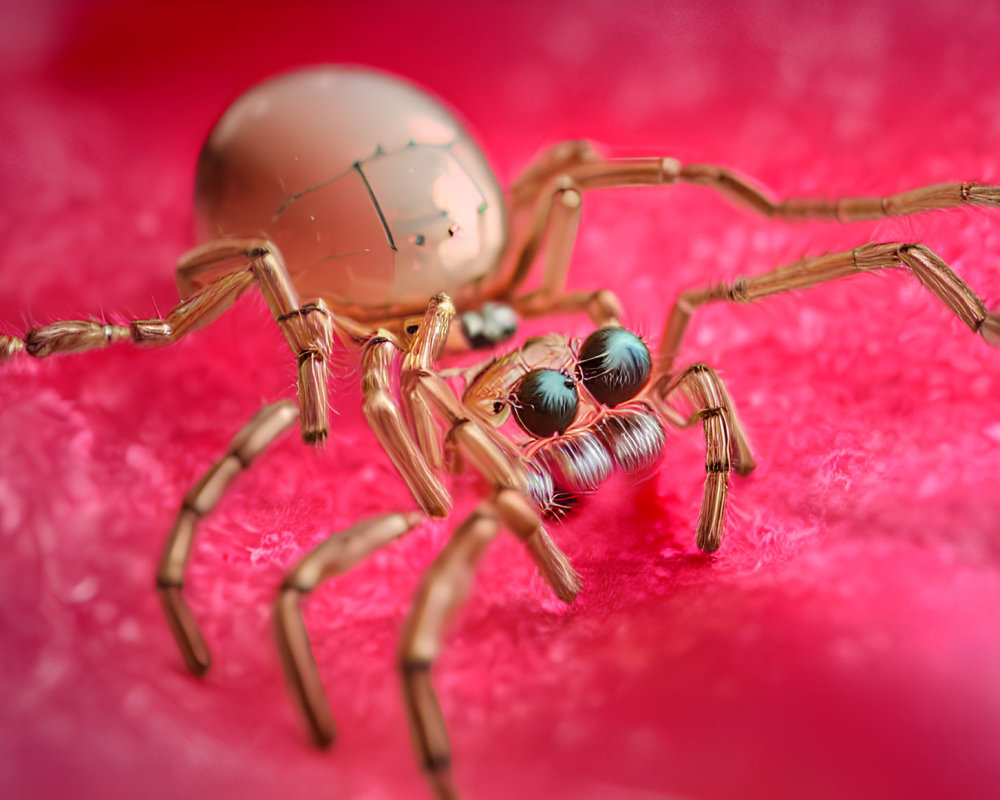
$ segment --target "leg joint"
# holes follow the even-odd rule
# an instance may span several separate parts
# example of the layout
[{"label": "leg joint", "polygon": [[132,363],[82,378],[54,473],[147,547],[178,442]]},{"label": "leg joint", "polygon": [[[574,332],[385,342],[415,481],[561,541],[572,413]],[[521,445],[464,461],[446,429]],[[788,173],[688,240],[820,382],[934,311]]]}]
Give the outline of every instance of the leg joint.
[{"label": "leg joint", "polygon": [[433,773],[437,773],[449,770],[451,766],[452,760],[450,754],[428,754],[425,760],[425,766],[428,772]]},{"label": "leg joint", "polygon": [[200,509],[197,500],[197,496],[190,496],[195,493],[193,491],[188,493],[183,499],[181,505],[181,511],[190,511],[197,519],[203,516],[208,511]]},{"label": "leg joint", "polygon": [[257,259],[265,257],[271,254],[271,248],[262,244],[261,245],[257,245],[250,248],[245,252],[246,257],[250,259]]},{"label": "leg joint", "polygon": [[305,585],[297,580],[297,574],[298,570],[295,570],[285,577],[279,587],[279,592],[294,592],[301,596],[305,596],[311,592],[312,588]]},{"label": "leg joint", "polygon": [[309,348],[305,348],[298,353],[297,358],[297,364],[301,367],[307,362],[314,359],[318,361],[324,361],[324,355],[320,350]]},{"label": "leg joint", "polygon": [[400,669],[403,675],[407,677],[429,673],[432,663],[429,659],[415,658],[404,656],[400,661]]},{"label": "leg joint", "polygon": [[749,280],[745,277],[739,276],[733,282],[728,291],[729,298],[734,302],[747,303],[751,302]]},{"label": "leg joint", "polygon": [[280,323],[298,316],[306,316],[311,313],[329,314],[329,310],[323,305],[319,303],[308,303],[295,310],[280,315],[275,319]]}]

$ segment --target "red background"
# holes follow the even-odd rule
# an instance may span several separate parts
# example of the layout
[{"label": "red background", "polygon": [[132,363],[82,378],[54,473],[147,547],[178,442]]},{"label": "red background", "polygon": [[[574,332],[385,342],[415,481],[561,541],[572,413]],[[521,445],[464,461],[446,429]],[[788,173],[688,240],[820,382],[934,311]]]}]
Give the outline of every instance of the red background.
[{"label": "red background", "polygon": [[[683,355],[718,367],[741,410],[761,463],[753,478],[735,480],[726,542],[715,558],[700,557],[692,543],[704,462],[700,433],[674,435],[662,474],[635,489],[615,484],[555,534],[587,583],[571,610],[557,607],[516,545],[500,540],[435,672],[454,742],[457,778],[469,798],[988,798],[1000,781],[1000,496],[1000,355],[971,334],[908,275],[861,277],[750,307],[706,309],[697,316]],[[163,314],[176,300],[171,266],[190,242],[190,189],[194,157],[211,122],[239,91],[272,72],[314,62],[365,63],[407,76],[445,98],[470,121],[506,182],[546,143],[586,136],[627,151],[736,166],[782,194],[889,192],[949,179],[1000,183],[1000,14],[995,4],[713,3],[284,3],[9,4],[0,9],[0,233],[0,317],[9,333],[64,317]],[[0,779],[7,797],[173,797],[423,798],[427,793],[413,764],[393,666],[396,635],[421,572],[483,489],[474,477],[457,481],[454,518],[426,525],[314,599],[307,620],[343,738],[331,754],[311,750],[286,698],[270,633],[270,603],[283,571],[330,530],[413,503],[361,419],[356,365],[345,355],[332,388],[337,414],[327,452],[314,453],[289,436],[241,478],[204,527],[192,562],[189,596],[216,660],[203,683],[185,674],[152,592],[155,563],[181,497],[261,403],[292,393],[294,364],[259,299],[248,299],[211,327],[168,350],[140,352],[127,347],[41,362],[25,358],[3,368],[0,380]],[[629,324],[653,340],[677,291],[869,241],[923,240],[969,280],[992,309],[1000,306],[1000,218],[967,210],[844,227],[764,221],[696,188],[589,194],[571,279],[574,288],[612,287],[626,302]],[[587,321],[568,317],[530,326],[584,334]]]}]

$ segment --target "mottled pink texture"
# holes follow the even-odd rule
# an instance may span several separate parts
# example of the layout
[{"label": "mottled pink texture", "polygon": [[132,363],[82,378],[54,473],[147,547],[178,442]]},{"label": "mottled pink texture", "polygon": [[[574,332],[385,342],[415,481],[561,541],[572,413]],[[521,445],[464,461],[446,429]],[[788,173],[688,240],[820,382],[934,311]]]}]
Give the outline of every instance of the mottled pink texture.
[{"label": "mottled pink texture", "polygon": [[[760,458],[754,477],[734,480],[726,543],[713,559],[698,554],[692,541],[704,467],[700,433],[675,435],[661,475],[637,487],[615,484],[555,534],[587,584],[570,610],[555,603],[519,548],[506,538],[495,546],[435,673],[454,742],[457,778],[469,797],[640,800],[676,798],[993,798],[1000,779],[1000,376],[1000,355],[964,328],[908,275],[865,276],[745,308],[714,307],[697,315],[683,357],[712,363],[727,380]],[[171,265],[190,243],[190,182],[197,149],[212,120],[240,90],[274,71],[314,62],[357,62],[398,72],[432,89],[463,112],[506,181],[546,143],[586,135],[625,151],[732,165],[781,193],[889,192],[947,179],[1000,183],[1000,12],[995,4],[705,3],[314,4],[286,1],[264,4],[17,4],[0,9],[0,231],[0,317],[7,332],[75,315],[148,316],[175,303]],[[126,347],[47,361],[20,360],[0,370],[0,779],[5,798],[422,798],[393,667],[397,631],[421,573],[483,488],[472,476],[456,481],[453,519],[426,524],[314,598],[307,620],[343,738],[331,754],[311,750],[286,697],[270,631],[270,603],[283,571],[325,534],[375,513],[414,505],[360,416],[357,367],[344,357],[333,385],[334,428],[325,453],[287,437],[241,478],[202,529],[190,572],[190,599],[216,659],[204,682],[185,674],[152,590],[156,560],[181,496],[261,403],[293,393],[294,364],[260,300],[250,297],[211,327],[168,350],[142,352]],[[870,240],[922,240],[964,275],[993,309],[1000,306],[1000,214],[966,210],[844,227],[764,221],[696,188],[603,192],[588,196],[571,279],[574,288],[612,287],[626,303],[629,323],[653,340],[677,291]],[[535,322],[525,331],[587,331],[584,318]]]}]

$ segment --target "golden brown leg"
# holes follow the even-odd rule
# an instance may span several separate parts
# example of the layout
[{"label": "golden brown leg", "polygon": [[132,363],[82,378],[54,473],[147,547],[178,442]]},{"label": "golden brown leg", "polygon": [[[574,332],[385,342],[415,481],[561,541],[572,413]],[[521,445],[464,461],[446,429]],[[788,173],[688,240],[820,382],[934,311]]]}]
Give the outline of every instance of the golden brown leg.
[{"label": "golden brown leg", "polygon": [[513,250],[516,254],[513,271],[506,293],[507,298],[512,298],[514,290],[521,285],[528,276],[542,244],[548,239],[548,249],[542,275],[542,286],[534,293],[545,295],[558,293],[565,285],[582,209],[582,196],[579,188],[568,178],[542,188],[536,201],[529,228],[522,241]]},{"label": "golden brown leg", "polygon": [[55,354],[82,352],[103,347],[119,341],[130,341],[140,344],[164,344],[172,342],[212,321],[235,301],[238,296],[253,283],[253,275],[244,269],[224,276],[214,283],[178,304],[165,319],[132,321],[129,325],[109,324],[94,320],[66,320],[31,329],[25,335],[22,349],[29,355],[40,358]]},{"label": "golden brown leg", "polygon": [[543,577],[563,602],[571,603],[582,588],[580,576],[574,570],[566,557],[550,537],[533,505],[523,493],[508,489],[497,492],[495,505],[507,528],[522,541]]},{"label": "golden brown leg", "polygon": [[397,345],[387,338],[377,335],[365,344],[362,359],[363,378],[362,385],[364,398],[363,411],[373,431],[424,512],[430,517],[445,517],[451,506],[451,498],[406,429],[401,411],[391,391],[390,369],[394,355],[399,351]]},{"label": "golden brown leg", "polygon": [[432,468],[439,469],[443,463],[440,434],[427,401],[417,389],[416,380],[420,374],[429,373],[445,347],[456,309],[448,295],[440,294],[430,298],[425,315],[417,331],[413,336],[404,357],[401,372],[401,397],[413,426],[418,445]]},{"label": "golden brown leg", "polygon": [[562,292],[537,290],[513,299],[513,308],[524,317],[539,316],[556,312],[576,312],[581,311],[586,312],[596,327],[620,327],[624,309],[616,296],[611,290],[603,289],[595,292],[579,291]]},{"label": "golden brown leg", "polygon": [[590,142],[583,140],[569,140],[551,146],[537,156],[511,184],[512,210],[515,211],[526,205],[533,205],[546,185],[570,168],[579,164],[601,159]]},{"label": "golden brown leg", "polygon": [[[582,195],[579,188],[568,179],[556,182],[538,197],[532,223],[523,244],[518,248],[514,269],[504,295],[519,314],[526,317],[537,316],[560,311],[586,311],[597,327],[619,325],[623,310],[617,298],[609,289],[595,292],[564,292],[573,250],[577,236],[582,207]],[[520,296],[513,296],[514,291],[528,276],[541,245],[546,239],[548,243],[539,287]]]},{"label": "golden brown leg", "polygon": [[654,396],[660,398],[664,404],[673,404],[679,395],[684,395],[693,407],[693,413],[687,419],[676,412],[663,415],[671,422],[685,426],[702,421],[706,445],[706,477],[701,511],[697,527],[697,546],[705,552],[714,552],[721,545],[729,476],[735,460],[740,474],[747,474],[756,466],[751,450],[728,393],[714,370],[702,363],[688,368],[670,384],[661,379],[661,384],[654,388]]},{"label": "golden brown leg", "polygon": [[196,675],[203,675],[210,666],[210,656],[207,647],[189,608],[183,598],[184,573],[191,551],[198,521],[215,506],[234,477],[249,466],[256,457],[282,433],[292,426],[298,418],[298,407],[293,400],[283,400],[261,409],[235,436],[224,455],[197,483],[186,495],[172,531],[165,546],[157,575],[157,586],[168,623],[189,670]]},{"label": "golden brown leg", "polygon": [[1000,187],[967,182],[930,185],[909,191],[886,196],[843,197],[829,200],[797,197],[776,201],[745,179],[724,168],[712,165],[699,164],[683,165],[671,159],[665,159],[665,182],[682,182],[712,188],[764,215],[791,220],[814,218],[847,222],[910,214],[919,212],[967,205],[982,206],[1000,206]]},{"label": "golden brown leg", "polygon": [[[676,378],[666,375],[660,376],[649,395],[662,417],[676,427],[681,428],[689,427],[699,422],[705,410],[718,407],[725,410],[732,442],[731,457],[733,471],[742,476],[748,475],[756,468],[756,460],[730,394],[719,376],[712,368],[704,364],[697,364],[690,367]],[[687,401],[682,408],[677,402],[681,400]]]},{"label": "golden brown leg", "polygon": [[37,358],[59,353],[74,353],[102,347],[118,341],[129,341],[146,346],[160,346],[170,344],[213,321],[233,304],[243,291],[256,282],[298,362],[298,388],[301,410],[302,437],[307,443],[322,444],[328,435],[327,365],[334,333],[348,341],[355,335],[347,323],[329,312],[321,302],[302,305],[276,248],[265,240],[218,240],[195,249],[183,256],[178,271],[196,273],[201,270],[214,278],[183,299],[165,318],[132,321],[129,325],[114,325],[96,321],[61,321],[27,331],[23,345],[13,343],[12,337],[0,337],[0,361],[22,350]]},{"label": "golden brown leg", "polygon": [[683,183],[709,187],[764,215],[791,220],[814,218],[846,222],[910,214],[925,211],[966,205],[992,207],[1000,206],[1000,186],[980,185],[972,182],[937,184],[887,196],[844,197],[830,200],[797,197],[776,201],[751,182],[722,167],[704,164],[682,164],[674,158],[655,158],[629,159],[594,159],[570,165],[553,180],[570,180],[582,191],[611,187],[665,185]]},{"label": "golden brown leg", "polygon": [[289,688],[309,727],[312,738],[318,746],[327,747],[334,741],[336,730],[309,641],[301,611],[303,599],[329,578],[345,573],[369,555],[412,529],[424,518],[418,511],[382,515],[359,523],[326,539],[305,556],[284,579],[276,603],[275,615],[278,646]]},{"label": "golden brown leg", "polygon": [[669,315],[658,351],[656,369],[662,375],[670,375],[691,316],[698,307],[707,303],[725,301],[748,303],[780,292],[806,288],[828,281],[867,271],[899,267],[907,268],[973,331],[980,333],[987,342],[994,346],[1000,346],[1000,315],[989,312],[982,301],[954,271],[937,255],[921,244],[887,243],[865,245],[850,251],[803,260],[757,276],[737,278],[734,282],[685,292],[680,295]]},{"label": "golden brown leg", "polygon": [[451,426],[448,436],[457,446],[465,458],[497,491],[497,507],[506,524],[524,544],[543,577],[560,599],[570,603],[580,589],[580,579],[565,556],[548,534],[524,493],[527,487],[521,455],[510,442],[493,429],[470,418],[468,411],[454,395],[439,376],[433,373],[420,373],[417,382],[417,389]]},{"label": "golden brown leg", "polygon": [[[683,165],[674,158],[603,159],[583,142],[567,142],[552,148],[515,183],[512,192],[512,210],[532,205],[534,209],[527,230],[513,238],[514,267],[504,285],[495,290],[498,295],[516,303],[515,307],[526,316],[560,308],[558,299],[563,293],[584,193],[591,190],[616,187],[669,185],[681,183],[710,187],[764,215],[793,221],[808,218],[828,219],[844,222],[900,215],[964,205],[1000,206],[1000,187],[965,183],[940,184],[884,197],[852,197],[827,200],[795,197],[777,202],[747,180],[722,167],[700,164]],[[548,254],[542,274],[542,287],[516,299],[515,292],[528,276],[537,253],[547,236],[549,240]]]},{"label": "golden brown leg", "polygon": [[399,659],[404,695],[414,746],[420,765],[426,773],[435,796],[441,800],[455,800],[458,796],[451,777],[451,754],[447,730],[430,674],[431,668],[441,649],[443,633],[447,623],[467,597],[474,572],[486,548],[499,532],[498,512],[492,503],[484,502],[456,529],[451,539],[425,574],[402,632]]}]

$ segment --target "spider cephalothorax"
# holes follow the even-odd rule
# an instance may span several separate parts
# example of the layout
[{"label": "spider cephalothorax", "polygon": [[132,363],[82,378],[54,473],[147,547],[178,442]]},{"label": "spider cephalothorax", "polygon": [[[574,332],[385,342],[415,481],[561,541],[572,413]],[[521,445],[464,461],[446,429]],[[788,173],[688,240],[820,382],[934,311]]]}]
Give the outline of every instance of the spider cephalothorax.
[{"label": "spider cephalothorax", "polygon": [[[357,522],[306,554],[280,585],[276,609],[278,641],[290,688],[316,744],[330,744],[335,730],[301,613],[304,596],[429,517],[445,517],[452,507],[443,473],[445,464],[466,464],[483,475],[489,491],[474,513],[461,522],[422,582],[403,632],[399,662],[416,752],[438,798],[454,798],[447,733],[430,676],[448,617],[463,600],[478,559],[503,526],[520,540],[557,596],[569,603],[581,589],[580,579],[545,528],[544,518],[565,516],[581,494],[596,491],[615,470],[631,475],[654,469],[664,452],[666,427],[702,426],[705,439],[705,483],[696,544],[707,553],[720,547],[730,472],[749,473],[755,462],[727,390],[706,364],[677,370],[676,359],[692,314],[705,303],[746,302],[868,271],[905,268],[987,343],[1000,346],[1000,320],[945,262],[924,245],[905,242],[872,243],[683,293],[673,303],[653,355],[641,339],[621,326],[622,308],[609,288],[567,291],[566,281],[585,194],[610,187],[691,184],[709,187],[773,218],[843,221],[886,217],[948,207],[1000,205],[1000,187],[965,182],[928,186],[886,197],[776,200],[729,170],[662,157],[606,159],[586,142],[565,142],[546,151],[504,193],[476,142],[447,107],[406,82],[362,68],[324,67],[295,72],[264,83],[237,100],[210,133],[197,166],[196,206],[202,245],[182,256],[176,271],[182,299],[165,317],[114,324],[99,320],[57,322],[0,340],[0,359],[84,351],[124,340],[147,346],[167,345],[213,320],[247,290],[258,289],[290,347],[298,379],[298,397],[267,405],[238,432],[224,455],[184,497],[157,573],[157,587],[171,629],[189,670],[201,676],[212,660],[184,594],[186,565],[200,521],[217,504],[228,484],[282,433],[297,425],[306,443],[322,444],[329,428],[328,362],[337,343],[361,357],[364,415],[422,511],[394,512]],[[537,338],[470,371],[438,370],[438,359],[449,349],[490,347],[514,334],[516,316],[585,311],[598,328],[580,344],[557,333]],[[546,254],[534,288],[524,290],[542,246]],[[446,379],[460,372],[466,381],[460,397]]]}]

